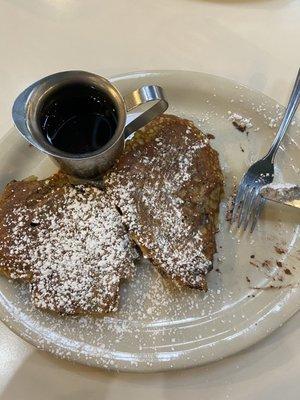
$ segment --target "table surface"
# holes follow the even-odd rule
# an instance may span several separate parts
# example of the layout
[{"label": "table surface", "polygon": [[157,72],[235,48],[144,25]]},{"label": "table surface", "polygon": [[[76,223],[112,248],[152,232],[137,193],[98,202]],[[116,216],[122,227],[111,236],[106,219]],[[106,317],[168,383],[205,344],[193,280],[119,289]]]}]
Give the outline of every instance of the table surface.
[{"label": "table surface", "polygon": [[[290,87],[300,64],[300,0],[112,0],[108,1],[92,0],[0,0],[0,92],[0,136],[4,135],[12,125],[10,114],[12,102],[21,89],[43,76],[60,70],[81,69],[107,76],[130,71],[156,69],[182,69],[202,71],[230,78],[262,91],[282,103],[286,103]],[[151,399],[180,399],[184,396],[190,399],[273,399],[298,399],[300,390],[300,312],[268,338],[240,354],[205,367],[176,372],[142,375],[136,374],[112,373],[80,366],[56,359],[35,349],[12,333],[0,322],[0,400],[7,400],[64,400],[136,398]]]}]

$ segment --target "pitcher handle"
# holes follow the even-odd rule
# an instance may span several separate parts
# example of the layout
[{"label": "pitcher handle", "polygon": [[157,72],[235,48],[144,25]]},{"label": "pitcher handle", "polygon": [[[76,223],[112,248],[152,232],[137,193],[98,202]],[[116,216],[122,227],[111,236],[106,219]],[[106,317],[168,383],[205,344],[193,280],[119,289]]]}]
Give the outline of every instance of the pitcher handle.
[{"label": "pitcher handle", "polygon": [[168,107],[168,103],[164,95],[163,90],[160,86],[154,85],[147,85],[139,88],[124,97],[127,112],[130,117],[130,112],[134,110],[138,107],[145,104],[151,102],[155,103],[135,118],[129,122],[126,122],[125,133],[125,139],[134,132],[143,127],[148,123],[158,116],[162,114]]}]

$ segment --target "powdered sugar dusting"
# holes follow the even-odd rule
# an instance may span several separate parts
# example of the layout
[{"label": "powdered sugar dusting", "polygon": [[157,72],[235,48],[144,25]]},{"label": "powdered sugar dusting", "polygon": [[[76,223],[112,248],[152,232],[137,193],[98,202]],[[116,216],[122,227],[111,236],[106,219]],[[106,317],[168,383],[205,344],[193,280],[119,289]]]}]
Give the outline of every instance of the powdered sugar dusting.
[{"label": "powdered sugar dusting", "polygon": [[[53,189],[36,209],[30,221],[27,207],[19,207],[14,210],[13,244],[10,251],[24,263],[30,265],[32,277],[30,286],[32,301],[39,308],[68,314],[89,312],[96,313],[114,311],[118,305],[118,296],[120,281],[129,278],[132,272],[134,254],[131,244],[122,224],[120,216],[113,206],[110,206],[108,199],[101,191],[95,188],[79,186]],[[30,223],[30,228],[24,229]]]},{"label": "powdered sugar dusting", "polygon": [[[208,140],[190,123],[178,133],[174,131],[168,134],[169,125],[166,129],[164,123],[169,120],[164,116],[163,123],[150,144],[135,148],[123,164],[121,160],[120,168],[108,175],[106,182],[108,193],[121,209],[123,221],[128,227],[134,238],[143,249],[148,249],[144,253],[151,258],[152,262],[174,279],[179,277],[182,282],[192,286],[201,287],[203,277],[211,268],[211,260],[207,258],[203,251],[203,238],[202,240],[199,206],[196,187],[200,188],[205,185],[199,178],[198,163],[200,166],[202,150],[208,147]],[[142,135],[136,138],[136,142],[143,140]],[[150,135],[154,132],[149,127]],[[212,184],[207,181],[207,188]]]}]

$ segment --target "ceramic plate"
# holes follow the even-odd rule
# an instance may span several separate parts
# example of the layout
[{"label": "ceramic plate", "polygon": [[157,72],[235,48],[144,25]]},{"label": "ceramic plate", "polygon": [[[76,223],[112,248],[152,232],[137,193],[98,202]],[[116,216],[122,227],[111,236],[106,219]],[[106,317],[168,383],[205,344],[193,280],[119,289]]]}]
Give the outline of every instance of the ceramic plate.
[{"label": "ceramic plate", "polygon": [[[253,235],[247,233],[240,235],[230,229],[225,219],[227,199],[234,184],[251,163],[263,155],[269,147],[282,113],[283,108],[274,101],[262,94],[225,79],[201,73],[180,71],[137,72],[111,79],[124,94],[144,84],[159,83],[164,89],[170,104],[169,112],[191,119],[205,132],[215,136],[211,143],[219,152],[226,183],[226,193],[220,209],[220,230],[217,236],[218,252],[215,256],[214,269],[208,276],[209,291],[205,293],[189,289],[178,289],[163,280],[147,262],[140,263],[135,279],[122,287],[120,312],[103,318],[81,317],[60,317],[35,310],[28,301],[28,288],[0,277],[0,317],[16,333],[37,347],[64,358],[89,365],[128,371],[155,371],[188,367],[211,362],[242,350],[266,336],[281,325],[300,308],[300,291],[298,287],[300,274],[299,231],[300,215],[295,209],[268,203]],[[9,180],[22,178],[33,174],[44,178],[56,170],[49,159],[28,145],[12,129],[1,142],[0,177],[2,188]],[[299,182],[299,145],[296,140],[299,135],[299,126],[294,123],[278,154],[276,162],[276,179],[280,182]],[[235,113],[250,120],[246,132],[240,132],[233,125],[230,116]]]}]

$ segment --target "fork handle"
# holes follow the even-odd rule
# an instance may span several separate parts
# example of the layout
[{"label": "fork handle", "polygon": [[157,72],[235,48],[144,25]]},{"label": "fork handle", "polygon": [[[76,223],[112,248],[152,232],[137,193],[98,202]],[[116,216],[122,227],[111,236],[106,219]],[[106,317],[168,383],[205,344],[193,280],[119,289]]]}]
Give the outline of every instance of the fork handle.
[{"label": "fork handle", "polygon": [[274,159],[280,144],[298,107],[300,99],[300,70],[299,68],[297,77],[290,97],[285,113],[280,126],[277,134],[273,142],[269,151],[265,157],[265,159],[270,158],[273,163]]}]

